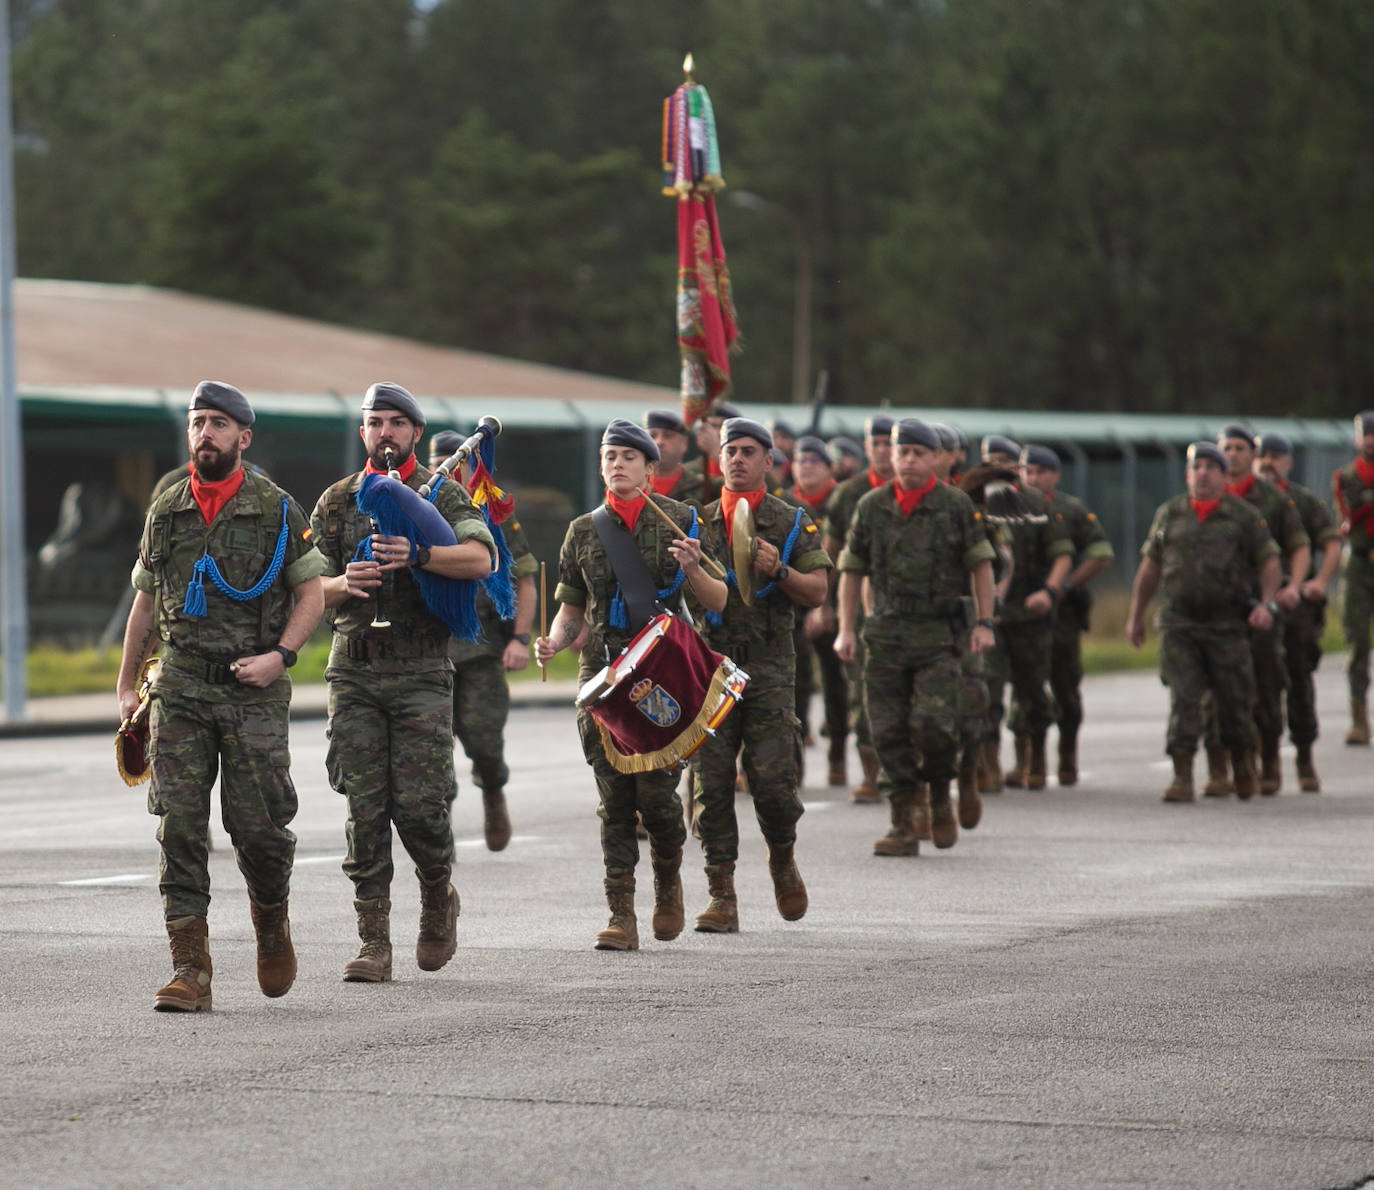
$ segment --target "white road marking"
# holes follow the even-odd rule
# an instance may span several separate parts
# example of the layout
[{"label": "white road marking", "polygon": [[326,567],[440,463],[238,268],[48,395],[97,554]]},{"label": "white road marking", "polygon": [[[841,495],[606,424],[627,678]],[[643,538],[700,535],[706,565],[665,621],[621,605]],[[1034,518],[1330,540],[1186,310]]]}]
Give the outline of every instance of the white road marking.
[{"label": "white road marking", "polygon": [[130,884],[153,880],[155,876],[151,873],[139,873],[135,874],[121,874],[62,881],[58,882],[60,886],[96,886]]}]

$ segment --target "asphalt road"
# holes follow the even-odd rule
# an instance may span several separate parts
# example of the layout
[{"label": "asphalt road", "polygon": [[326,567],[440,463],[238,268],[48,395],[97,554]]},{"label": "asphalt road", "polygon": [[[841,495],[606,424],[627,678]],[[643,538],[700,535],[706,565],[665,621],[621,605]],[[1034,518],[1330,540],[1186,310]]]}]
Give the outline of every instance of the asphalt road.
[{"label": "asphalt road", "polygon": [[[350,887],[341,872],[343,805],[325,783],[323,722],[293,723],[294,774],[301,797],[292,915],[301,974],[288,997],[268,1002],[256,989],[246,894],[218,825],[211,919],[215,1012],[154,1014],[151,995],[170,970],[155,882],[154,822],[115,775],[108,734],[0,740],[0,1185],[32,1187],[256,1186],[707,1187],[1349,1187],[1374,1177],[1374,755],[1340,745],[1346,722],[1339,658],[1322,670],[1324,792],[1311,797],[1286,788],[1278,798],[1162,805],[1164,692],[1151,674],[1089,679],[1081,786],[989,798],[984,823],[952,849],[907,860],[871,856],[886,810],[848,805],[842,792],[809,783],[798,854],[813,906],[801,923],[776,916],[756,827],[742,798],[741,934],[654,942],[648,929],[647,863],[641,868],[641,952],[595,952],[591,936],[605,923],[593,789],[567,711],[524,708],[510,725],[514,838],[506,853],[487,853],[465,767],[456,819],[462,904],[459,953],[441,973],[419,973],[410,957],[419,902],[407,867],[395,891],[396,983],[342,984],[340,967],[355,951]],[[689,916],[706,903],[695,855],[686,872]]]}]

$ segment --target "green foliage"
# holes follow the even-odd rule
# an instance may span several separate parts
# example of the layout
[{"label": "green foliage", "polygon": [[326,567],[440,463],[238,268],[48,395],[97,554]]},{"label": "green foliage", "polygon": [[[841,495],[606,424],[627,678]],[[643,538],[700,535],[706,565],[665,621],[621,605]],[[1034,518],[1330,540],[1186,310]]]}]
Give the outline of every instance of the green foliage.
[{"label": "green foliage", "polygon": [[761,210],[720,204],[746,350],[734,366],[741,397],[780,400],[790,387],[796,234],[803,234],[814,268],[813,365],[830,371],[833,399],[1045,408],[1342,415],[1365,400],[1374,378],[1374,175],[1367,147],[1374,139],[1374,12],[1364,0],[921,0],[844,4],[807,0],[706,0],[695,7],[548,0],[223,0],[19,0],[14,9],[19,267],[25,275],[154,282],[488,351],[672,385],[675,379],[673,206],[657,190],[659,108],[690,48],[716,105],[727,181],[772,203]]}]

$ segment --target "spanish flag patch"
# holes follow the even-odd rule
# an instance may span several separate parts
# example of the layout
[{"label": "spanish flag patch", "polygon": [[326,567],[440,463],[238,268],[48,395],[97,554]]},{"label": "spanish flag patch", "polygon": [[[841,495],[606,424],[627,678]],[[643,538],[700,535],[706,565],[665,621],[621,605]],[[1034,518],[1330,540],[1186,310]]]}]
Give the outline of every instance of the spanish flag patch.
[{"label": "spanish flag patch", "polygon": [[310,541],[313,536],[313,531],[308,525],[303,531],[301,535],[303,541]]},{"label": "spanish flag patch", "polygon": [[805,530],[809,533],[817,533],[817,526],[813,523],[809,523],[805,526]]}]

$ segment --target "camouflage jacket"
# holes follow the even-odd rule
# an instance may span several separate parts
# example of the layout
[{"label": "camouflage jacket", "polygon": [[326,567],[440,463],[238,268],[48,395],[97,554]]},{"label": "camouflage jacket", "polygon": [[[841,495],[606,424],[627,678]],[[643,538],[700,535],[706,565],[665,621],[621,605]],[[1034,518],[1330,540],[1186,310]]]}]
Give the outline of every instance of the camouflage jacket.
[{"label": "camouflage jacket", "polygon": [[[777,588],[748,607],[742,602],[737,586],[732,585],[718,624],[708,615],[705,635],[712,648],[738,659],[756,681],[762,677],[763,667],[779,661],[790,671],[794,663],[795,604]],[[798,506],[766,494],[754,513],[755,537],[773,544],[781,554],[796,521]],[[818,528],[803,508],[800,527],[786,565],[802,573],[831,568],[831,561],[820,545]],[[702,541],[706,554],[731,562],[731,548],[720,500],[710,504],[703,515]],[[768,581],[755,574],[756,590],[764,589]]]},{"label": "camouflage jacket", "polygon": [[[1114,558],[1114,551],[1099,520],[1080,499],[1061,491],[1056,491],[1048,499],[1053,513],[1060,518],[1074,547],[1074,566],[1089,558]],[[1091,593],[1084,588],[1074,588],[1065,595],[1059,610],[1060,618],[1068,615],[1084,620],[1091,605]]]},{"label": "camouflage jacket", "polygon": [[[484,656],[501,656],[512,637],[514,621],[500,619],[492,600],[480,586],[477,595],[477,607],[483,635],[481,639],[471,642],[450,637],[448,644],[449,657],[457,663]],[[511,555],[510,577],[513,593],[520,578],[535,575],[539,572],[539,562],[530,551],[528,542],[518,520],[511,516],[500,527]]]},{"label": "camouflage jacket", "polygon": [[1158,625],[1165,630],[1202,624],[1240,628],[1253,605],[1261,563],[1281,553],[1263,517],[1251,504],[1228,493],[1223,495],[1217,508],[1203,522],[1198,519],[1186,492],[1167,501],[1157,510],[1141,555],[1161,567]]},{"label": "camouflage jacket", "polygon": [[965,493],[939,482],[908,517],[901,512],[890,483],[867,494],[858,503],[839,562],[840,571],[870,576],[874,599],[874,613],[865,621],[865,640],[869,647],[887,644],[927,650],[958,646],[970,623],[971,606],[969,572],[983,561],[992,562],[995,552],[988,538],[982,515]]},{"label": "camouflage jacket", "polygon": [[1299,519],[1310,541],[1312,554],[1308,577],[1314,576],[1319,568],[1323,549],[1327,542],[1340,539],[1340,534],[1330,507],[1313,492],[1301,485],[1290,481],[1280,488],[1292,501],[1298,513]]},{"label": "camouflage jacket", "polygon": [[1027,610],[1024,602],[1027,597],[1044,587],[1055,559],[1066,555],[1073,557],[1075,546],[1064,518],[1037,490],[1022,487],[1019,494],[1035,519],[1011,522],[1006,526],[1010,531],[1013,560],[1012,574],[1006,598],[1000,614],[1003,623],[1012,624],[1041,620],[1045,617]]},{"label": "camouflage jacket", "polygon": [[[1282,557],[1287,558],[1293,551],[1311,544],[1295,503],[1291,497],[1274,485],[1258,477],[1254,477],[1244,498],[1264,518],[1275,541],[1279,545]],[[1252,594],[1258,594],[1257,578]]]},{"label": "camouflage jacket", "polygon": [[[379,600],[390,628],[372,628],[379,596],[365,599],[350,596],[328,613],[336,637],[365,638],[388,646],[394,659],[442,659],[446,665],[446,643],[451,634],[445,624],[428,610],[418,585],[408,569],[384,572]],[[374,532],[372,519],[357,508],[357,497],[365,471],[338,480],[321,495],[312,514],[312,527],[327,564],[326,576],[343,575],[347,563],[354,559],[358,544]],[[473,506],[461,484],[449,480],[441,484],[433,504],[453,530],[459,543],[476,538],[494,553],[494,542],[478,510]],[[419,463],[405,485],[417,491],[434,473]]]},{"label": "camouflage jacket", "polygon": [[1367,488],[1360,477],[1353,461],[1333,472],[1333,493],[1340,516],[1349,523],[1348,541],[1351,555],[1374,563],[1374,515],[1369,510],[1374,504],[1374,489]]},{"label": "camouflage jacket", "polygon": [[[581,655],[581,669],[584,680],[616,656],[636,633],[608,624],[610,604],[619,585],[593,523],[591,512],[571,521],[559,555],[559,580],[554,593],[555,601],[583,609],[589,631]],[[631,534],[659,591],[674,584],[679,566],[667,547],[676,539],[659,517],[646,508],[641,511]],[[691,506],[656,495],[652,498],[684,531],[689,528],[694,514]],[[684,579],[679,590],[693,606],[689,586]],[[677,603],[677,594],[665,602]]]},{"label": "camouflage jacket", "polygon": [[[164,643],[163,667],[197,669],[206,661],[224,664],[238,657],[265,652],[277,644],[292,607],[291,587],[325,573],[326,561],[314,544],[303,512],[291,497],[267,479],[245,468],[241,485],[208,527],[191,493],[189,474],[166,489],[149,508],[131,580],[136,589],[154,595],[157,632]],[[283,525],[283,501],[287,538],[281,570],[264,594],[242,602],[223,594],[208,576],[202,579],[206,608],[205,617],[188,616],[182,610],[195,562],[208,553],[226,584],[243,591],[254,587],[271,564]],[[250,699],[261,693],[236,682],[223,686],[225,697]],[[284,673],[273,686],[289,691],[290,681]]]},{"label": "camouflage jacket", "polygon": [[846,540],[854,512],[861,498],[876,489],[871,482],[869,469],[865,469],[840,483],[832,490],[827,507],[826,519],[823,528],[824,536],[843,544]]}]

